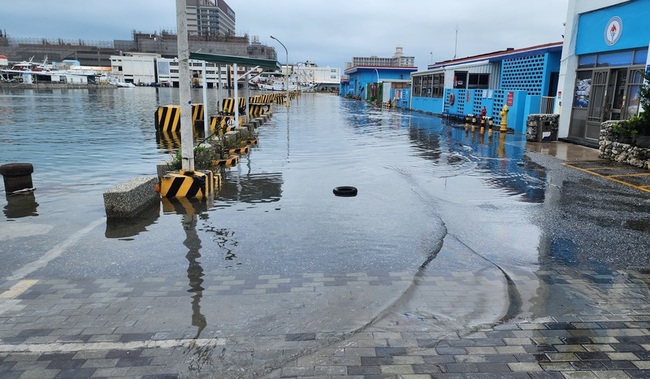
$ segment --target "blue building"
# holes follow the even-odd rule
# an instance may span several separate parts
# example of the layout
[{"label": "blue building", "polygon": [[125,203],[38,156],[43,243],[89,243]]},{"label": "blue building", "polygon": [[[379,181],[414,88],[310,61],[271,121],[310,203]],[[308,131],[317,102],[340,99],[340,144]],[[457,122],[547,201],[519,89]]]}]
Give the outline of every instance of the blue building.
[{"label": "blue building", "polygon": [[436,114],[445,114],[462,117],[468,114],[479,115],[483,112],[494,120],[497,125],[501,123],[501,112],[505,104],[508,106],[508,127],[519,133],[525,133],[526,121],[529,114],[538,113],[554,113],[554,106],[559,77],[562,42],[547,44],[518,49],[510,49],[431,64],[427,66],[427,71],[417,72],[412,75],[412,82],[410,104],[410,109]]},{"label": "blue building", "polygon": [[648,24],[650,17],[650,0],[607,0],[587,1],[569,0],[565,34],[566,38],[563,51],[558,96],[558,105],[560,116],[559,136],[581,144],[597,146],[602,121],[627,119],[639,113],[639,91],[643,82],[643,73],[650,65],[649,49],[650,31]]},{"label": "blue building", "polygon": [[403,97],[403,91],[410,87],[410,75],[418,70],[414,65],[414,57],[408,57],[403,55],[401,47],[397,47],[395,55],[391,58],[369,57],[355,57],[352,62],[347,63],[341,83],[339,95],[384,104],[389,103],[393,105],[406,107],[408,98]]}]

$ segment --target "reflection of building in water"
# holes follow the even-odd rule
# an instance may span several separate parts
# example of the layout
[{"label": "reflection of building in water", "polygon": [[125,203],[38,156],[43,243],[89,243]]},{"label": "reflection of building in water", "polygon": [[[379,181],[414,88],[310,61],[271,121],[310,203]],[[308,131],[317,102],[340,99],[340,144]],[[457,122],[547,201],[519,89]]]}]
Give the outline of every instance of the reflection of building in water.
[{"label": "reflection of building in water", "polygon": [[[443,162],[445,168],[451,170],[455,176],[459,170],[475,166],[484,171],[495,173],[484,179],[492,186],[513,195],[522,195],[521,200],[528,202],[543,202],[546,187],[545,183],[546,173],[535,164],[520,165],[523,158],[525,141],[522,136],[501,134],[496,136],[485,130],[482,134],[478,128],[471,132],[447,126],[438,126],[419,125],[409,128],[409,137],[418,155],[440,166],[439,175],[445,175],[442,171]],[[445,132],[440,128],[446,128],[446,139],[440,136]]]},{"label": "reflection of building in water", "polygon": [[234,201],[249,203],[262,203],[279,201],[281,197],[283,180],[281,173],[267,173],[263,174],[250,174],[239,176],[228,177],[223,183],[217,195],[219,200]]}]

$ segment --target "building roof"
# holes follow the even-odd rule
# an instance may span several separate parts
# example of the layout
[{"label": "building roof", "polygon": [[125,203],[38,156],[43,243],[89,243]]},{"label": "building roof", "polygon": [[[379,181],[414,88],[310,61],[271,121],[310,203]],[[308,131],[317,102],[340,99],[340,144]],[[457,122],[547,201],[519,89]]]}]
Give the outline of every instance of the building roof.
[{"label": "building roof", "polygon": [[253,67],[258,66],[263,69],[268,69],[277,70],[281,69],[281,65],[276,60],[252,58],[218,54],[191,52],[189,57],[190,59],[201,60],[214,63],[228,65],[236,64],[247,67]]},{"label": "building roof", "polygon": [[533,55],[542,54],[549,52],[561,52],[563,44],[563,42],[555,42],[518,49],[509,48],[505,50],[482,54],[463,58],[444,61],[428,65],[427,68],[429,70],[451,66],[461,65],[483,61],[490,61],[488,62],[498,61]]},{"label": "building roof", "polygon": [[357,71],[370,70],[393,71],[413,72],[417,71],[417,67],[409,66],[354,66],[346,69],[343,73],[347,75],[356,73]]}]

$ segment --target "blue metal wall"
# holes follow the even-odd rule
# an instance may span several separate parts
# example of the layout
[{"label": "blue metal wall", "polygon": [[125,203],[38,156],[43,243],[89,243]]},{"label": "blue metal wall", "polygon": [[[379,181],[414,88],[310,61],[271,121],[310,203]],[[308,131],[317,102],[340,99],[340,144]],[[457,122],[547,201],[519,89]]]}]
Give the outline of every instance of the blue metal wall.
[{"label": "blue metal wall", "polygon": [[369,83],[378,83],[378,77],[380,82],[392,80],[408,80],[410,73],[414,71],[412,68],[402,70],[398,69],[382,70],[382,67],[372,68],[361,67],[356,69],[356,72],[349,74],[349,81],[345,84],[341,84],[340,89],[340,95],[343,96],[349,95],[366,97],[366,88]]},{"label": "blue metal wall", "polygon": [[[583,14],[579,16],[579,27],[577,36],[576,51],[576,55],[581,55],[595,53],[647,47],[650,40],[650,29],[648,26],[648,20],[650,20],[650,0],[636,0],[630,2],[596,11]],[[615,16],[619,17],[622,22],[622,27],[620,39],[614,44],[610,46],[606,41],[605,36],[607,26],[610,20]]]},{"label": "blue metal wall", "polygon": [[[444,108],[442,113],[462,117],[469,114],[480,115],[484,106],[486,110],[486,116],[492,117],[495,125],[500,125],[502,118],[500,112],[507,103],[508,93],[512,93],[512,105],[508,107],[508,127],[513,129],[515,133],[526,133],[526,119],[529,113],[539,113],[539,101],[537,104],[537,110],[532,112],[527,102],[528,95],[526,91],[484,90],[445,89]],[[452,93],[454,96],[454,105],[450,102]],[[413,102],[415,105],[415,98]]]}]

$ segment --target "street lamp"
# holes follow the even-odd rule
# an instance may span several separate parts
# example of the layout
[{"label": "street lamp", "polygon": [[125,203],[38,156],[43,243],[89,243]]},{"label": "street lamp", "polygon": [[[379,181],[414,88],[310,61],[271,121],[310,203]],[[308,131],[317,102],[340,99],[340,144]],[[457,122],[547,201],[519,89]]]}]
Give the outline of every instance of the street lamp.
[{"label": "street lamp", "polygon": [[286,56],[286,69],[285,78],[287,94],[286,95],[286,102],[285,107],[289,107],[290,103],[289,102],[289,80],[288,73],[289,69],[288,62],[288,51],[285,45],[279,40],[273,36],[269,37],[273,39],[280,43],[283,48],[284,48]]}]

